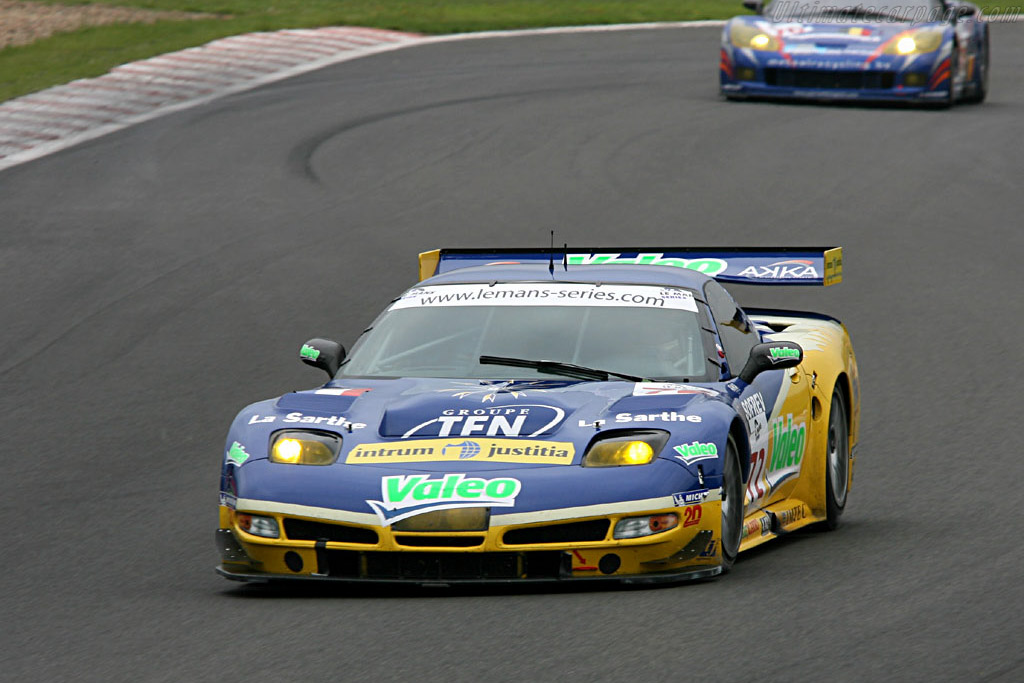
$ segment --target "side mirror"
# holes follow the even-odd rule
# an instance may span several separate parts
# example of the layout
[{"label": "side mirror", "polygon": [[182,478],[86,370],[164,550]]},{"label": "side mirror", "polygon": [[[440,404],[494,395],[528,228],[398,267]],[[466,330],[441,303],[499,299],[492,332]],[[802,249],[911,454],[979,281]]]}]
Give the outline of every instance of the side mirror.
[{"label": "side mirror", "polygon": [[747,9],[755,12],[756,14],[761,15],[763,11],[763,7],[764,5],[763,0],[743,0],[743,6]]},{"label": "side mirror", "polygon": [[791,368],[800,364],[803,359],[803,349],[794,342],[784,341],[758,344],[752,348],[748,361],[739,375],[739,379],[749,384],[758,375],[766,370]]},{"label": "side mirror", "polygon": [[301,361],[306,364],[323,370],[333,379],[346,355],[344,347],[335,341],[319,338],[314,338],[304,343],[300,350],[299,356]]}]

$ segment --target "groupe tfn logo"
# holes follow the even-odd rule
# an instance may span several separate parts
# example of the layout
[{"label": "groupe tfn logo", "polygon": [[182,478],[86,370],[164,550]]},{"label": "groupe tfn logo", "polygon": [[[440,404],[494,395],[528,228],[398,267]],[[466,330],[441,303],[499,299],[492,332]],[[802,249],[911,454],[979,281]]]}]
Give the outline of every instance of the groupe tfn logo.
[{"label": "groupe tfn logo", "polygon": [[526,405],[519,404],[512,406],[498,406],[485,408],[449,409],[441,411],[441,414],[417,425],[405,432],[401,438],[409,438],[415,436],[433,436],[442,437],[461,436],[516,437],[520,436],[535,437],[545,433],[560,424],[565,415],[565,411],[558,407],[543,405]]}]

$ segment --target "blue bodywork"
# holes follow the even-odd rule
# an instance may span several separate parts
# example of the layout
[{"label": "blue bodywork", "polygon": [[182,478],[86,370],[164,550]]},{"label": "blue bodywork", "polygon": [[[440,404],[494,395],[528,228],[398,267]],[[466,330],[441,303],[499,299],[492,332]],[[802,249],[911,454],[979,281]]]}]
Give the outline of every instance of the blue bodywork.
[{"label": "blue bodywork", "polygon": [[[736,402],[759,391],[769,406],[775,403],[785,370],[768,370],[757,377],[752,385],[736,380],[679,386],[678,393],[636,395],[639,384],[629,381],[583,381],[553,376],[550,380],[445,379],[411,378],[380,379],[336,378],[318,389],[295,392],[248,406],[235,418],[227,437],[221,480],[221,503],[233,508],[237,500],[267,501],[368,514],[376,512],[369,502],[380,499],[383,476],[393,475],[461,473],[470,476],[513,476],[523,484],[513,508],[494,507],[492,516],[668,496],[721,485],[720,457],[686,462],[673,450],[676,445],[711,442],[723,454],[731,425],[740,423],[739,451],[747,454],[746,418]],[[359,445],[389,443],[408,446],[420,438],[448,438],[453,449],[474,436],[484,437],[494,418],[504,410],[528,416],[511,437],[531,436],[538,440],[573,443],[575,454],[572,465],[489,463],[485,453],[470,453],[459,461],[400,463],[345,464],[346,457]],[[708,277],[692,270],[654,266],[582,266],[563,271],[560,263],[551,274],[545,265],[478,266],[447,272],[422,282],[420,286],[448,283],[546,281],[650,284],[683,287],[699,294]],[[586,468],[579,465],[593,438],[623,428],[666,430],[671,436],[656,461],[643,467]],[[338,461],[331,466],[314,467],[279,464],[267,460],[272,434],[283,429],[310,429],[339,435],[343,441]],[[461,414],[482,416],[474,422],[458,421],[442,434],[435,420],[440,416]],[[749,463],[743,458],[744,479]]]}]

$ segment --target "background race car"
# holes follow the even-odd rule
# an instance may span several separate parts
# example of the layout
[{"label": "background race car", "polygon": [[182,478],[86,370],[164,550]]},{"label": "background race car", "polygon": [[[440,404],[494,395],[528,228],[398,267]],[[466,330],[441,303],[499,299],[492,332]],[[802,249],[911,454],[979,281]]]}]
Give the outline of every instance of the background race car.
[{"label": "background race car", "polygon": [[394,300],[347,354],[337,342],[316,338],[301,346],[300,359],[330,375],[326,385],[254,404],[241,411],[229,430],[222,467],[218,572],[235,580],[303,579],[422,582],[614,580],[633,582],[704,578],[728,571],[740,551],[812,523],[834,529],[846,504],[860,422],[858,369],[847,332],[839,321],[821,314],[740,309],[719,282],[828,285],[841,281],[843,256],[838,248],[775,249],[539,250],[442,250],[421,254],[421,282]]},{"label": "background race car", "polygon": [[743,3],[759,15],[734,17],[723,29],[720,55],[720,90],[730,100],[753,97],[893,101],[948,106],[957,101],[980,103],[986,98],[989,73],[989,30],[977,7],[969,3],[934,0],[895,0],[847,5],[791,0],[776,0],[764,8],[757,0]]}]

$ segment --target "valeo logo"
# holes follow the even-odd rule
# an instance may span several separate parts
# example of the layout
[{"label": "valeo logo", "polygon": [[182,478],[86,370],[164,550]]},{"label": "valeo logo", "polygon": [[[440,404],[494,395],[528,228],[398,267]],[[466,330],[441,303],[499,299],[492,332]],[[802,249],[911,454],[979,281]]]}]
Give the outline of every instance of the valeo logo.
[{"label": "valeo logo", "polygon": [[569,254],[566,261],[570,265],[615,265],[619,264],[638,265],[652,265],[669,266],[695,270],[710,276],[716,275],[727,269],[728,265],[726,261],[720,258],[706,257],[689,259],[678,257],[666,257],[662,251],[654,253],[640,253],[635,256],[622,257],[621,253],[579,254]]},{"label": "valeo logo", "polygon": [[706,443],[697,441],[691,443],[674,446],[673,450],[678,454],[675,457],[689,464],[697,461],[717,458],[718,453],[716,444],[710,442]]},{"label": "valeo logo", "polygon": [[388,526],[402,519],[427,512],[462,507],[512,507],[522,487],[520,480],[508,477],[491,479],[472,477],[462,474],[448,474],[438,479],[424,474],[387,476],[381,479],[381,501],[367,500],[367,504],[376,512],[384,526]]},{"label": "valeo logo", "polygon": [[234,441],[228,450],[226,456],[229,460],[240,466],[249,459],[250,455],[239,441]]},{"label": "valeo logo", "polygon": [[769,354],[772,361],[775,362],[792,358],[795,359],[799,359],[801,355],[800,350],[795,348],[777,347],[769,347]]},{"label": "valeo logo", "polygon": [[321,351],[310,345],[304,344],[300,351],[300,358],[316,361],[320,355]]}]

